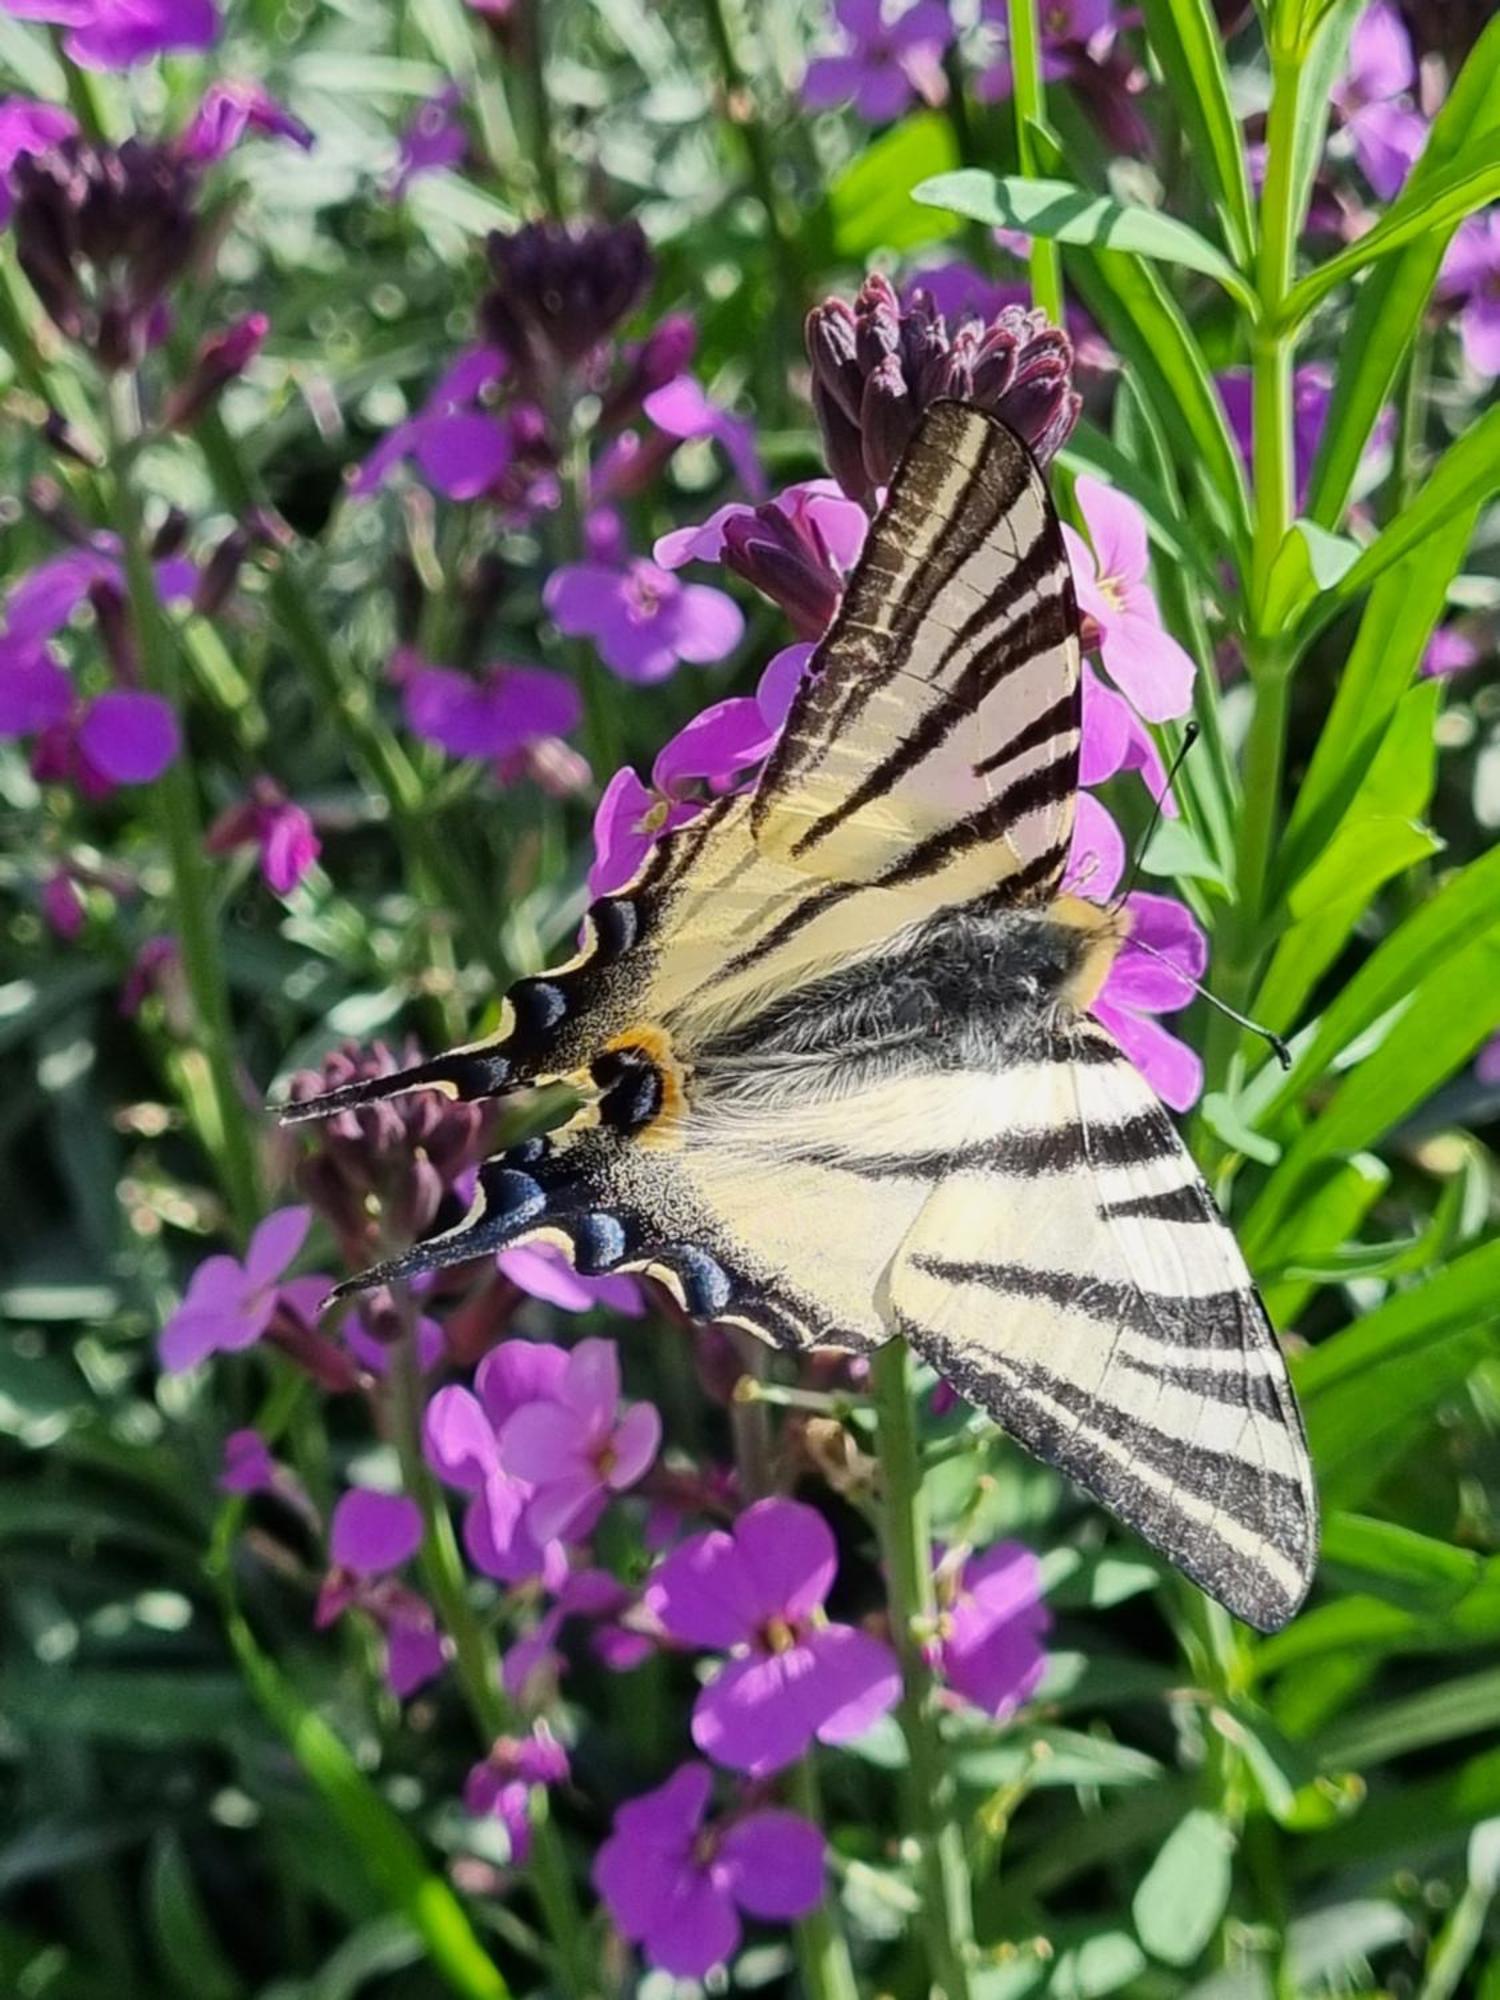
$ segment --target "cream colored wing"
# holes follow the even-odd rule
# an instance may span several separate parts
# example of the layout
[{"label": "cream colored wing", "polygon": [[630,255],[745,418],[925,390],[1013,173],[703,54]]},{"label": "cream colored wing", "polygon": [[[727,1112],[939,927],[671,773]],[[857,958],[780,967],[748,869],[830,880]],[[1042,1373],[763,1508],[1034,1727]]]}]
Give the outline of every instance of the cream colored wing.
[{"label": "cream colored wing", "polygon": [[826,880],[896,886],[924,883],[987,859],[990,881],[1011,895],[1041,898],[1054,889],[1066,862],[1077,782],[1080,664],[1076,605],[1060,528],[1044,482],[1025,445],[997,419],[966,405],[942,401],[928,410],[900,466],[829,633],[822,643],[752,802],[752,827],[760,850]]},{"label": "cream colored wing", "polygon": [[891,1265],[881,1299],[891,1323],[963,1393],[1036,1453],[1087,1488],[1236,1615],[1264,1630],[1284,1625],[1307,1595],[1316,1559],[1316,1502],[1305,1441],[1284,1360],[1240,1253],[1170,1120],[1147,1085],[1102,1029],[1082,1021],[1060,1036],[1059,1058],[1017,1067],[999,1079],[1008,1106],[1004,1129],[991,1144],[950,1149],[944,1175]]}]

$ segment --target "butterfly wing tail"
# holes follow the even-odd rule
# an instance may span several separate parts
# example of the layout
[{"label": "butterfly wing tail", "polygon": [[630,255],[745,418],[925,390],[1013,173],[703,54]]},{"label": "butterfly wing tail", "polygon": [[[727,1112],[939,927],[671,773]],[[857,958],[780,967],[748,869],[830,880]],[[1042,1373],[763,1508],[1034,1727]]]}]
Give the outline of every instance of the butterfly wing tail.
[{"label": "butterfly wing tail", "polygon": [[516,1083],[510,1061],[493,1048],[481,1046],[470,1049],[456,1050],[387,1075],[352,1082],[320,1094],[290,1097],[276,1109],[281,1124],[296,1124],[323,1119],[423,1089],[437,1090],[452,1101],[467,1102],[498,1096]]}]

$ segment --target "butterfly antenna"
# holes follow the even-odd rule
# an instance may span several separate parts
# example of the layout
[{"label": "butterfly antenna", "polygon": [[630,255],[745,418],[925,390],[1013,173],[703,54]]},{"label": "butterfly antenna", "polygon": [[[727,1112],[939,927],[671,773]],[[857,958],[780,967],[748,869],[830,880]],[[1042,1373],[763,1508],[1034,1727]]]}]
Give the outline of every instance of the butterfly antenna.
[{"label": "butterfly antenna", "polygon": [[1289,1045],[1282,1036],[1232,1007],[1183,970],[1176,962],[1138,938],[1131,938],[1131,948],[1145,953],[1168,967],[1174,974],[1188,983],[1196,994],[1218,1011],[1242,1028],[1260,1036],[1269,1044],[1283,1070],[1292,1069],[1292,1055]]},{"label": "butterfly antenna", "polygon": [[1172,760],[1161,791],[1156,798],[1148,826],[1136,849],[1124,888],[1113,899],[1113,907],[1122,906],[1134,889],[1143,865],[1144,857],[1161,818],[1166,798],[1170,796],[1178,773],[1200,733],[1198,723],[1190,720],[1185,726],[1182,740]]}]

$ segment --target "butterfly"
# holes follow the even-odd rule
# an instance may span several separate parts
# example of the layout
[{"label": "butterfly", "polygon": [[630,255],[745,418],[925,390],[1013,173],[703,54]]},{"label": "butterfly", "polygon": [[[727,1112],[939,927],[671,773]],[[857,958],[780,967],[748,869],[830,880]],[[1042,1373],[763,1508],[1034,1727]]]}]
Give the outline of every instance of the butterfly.
[{"label": "butterfly", "polygon": [[582,1273],[648,1273],[694,1320],[748,1330],[781,1350],[872,1350],[897,1334],[1026,1447],[1082,1485],[1234,1614],[1264,1630],[1282,1626],[1306,1596],[1316,1556],[1316,1502],[1304,1435],[1281,1352],[1232,1234],[1153,1091],[1089,1010],[1129,929],[1127,915],[1064,892],[1078,786],[1081,662],[1078,615],[1057,515],[1030,452],[1002,422],[960,402],[935,402],[923,416],[760,780],[657,841],[633,881],[592,904],[574,957],[509,989],[494,1035],[406,1070],[286,1107],[300,1121],[423,1087],[469,1101],[564,1081],[582,1102],[568,1122],[483,1164],[471,1212],[460,1224],[351,1282],[356,1286],[402,1279],[515,1244],[552,1244]]}]

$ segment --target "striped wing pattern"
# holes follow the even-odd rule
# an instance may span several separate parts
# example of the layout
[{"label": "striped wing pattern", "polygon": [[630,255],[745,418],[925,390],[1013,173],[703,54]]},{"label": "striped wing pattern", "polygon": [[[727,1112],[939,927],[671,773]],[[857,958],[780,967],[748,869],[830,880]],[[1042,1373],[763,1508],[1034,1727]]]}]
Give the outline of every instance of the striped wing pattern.
[{"label": "striped wing pattern", "polygon": [[932,406],[908,451],[754,798],[751,823],[760,849],[825,880],[895,886],[938,878],[982,853],[1009,895],[1043,896],[1055,887],[1065,866],[1076,790],[1080,708],[1080,659],[1072,582],[1057,519],[1041,475],[1022,442],[997,419],[950,401]]},{"label": "striped wing pattern", "polygon": [[1055,1060],[1022,1066],[999,1079],[1006,1106],[992,1142],[956,1151],[889,1271],[887,1299],[891,1320],[948,1379],[1031,1449],[1086,1487],[1235,1614],[1263,1630],[1282,1626],[1307,1594],[1316,1556],[1316,1502],[1305,1441],[1282,1355],[1234,1240],[1169,1119],[1144,1081],[1103,1030],[1082,1021],[1067,1031]]}]

